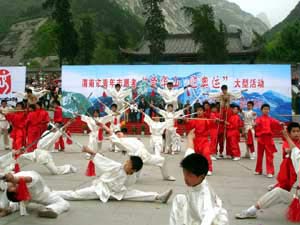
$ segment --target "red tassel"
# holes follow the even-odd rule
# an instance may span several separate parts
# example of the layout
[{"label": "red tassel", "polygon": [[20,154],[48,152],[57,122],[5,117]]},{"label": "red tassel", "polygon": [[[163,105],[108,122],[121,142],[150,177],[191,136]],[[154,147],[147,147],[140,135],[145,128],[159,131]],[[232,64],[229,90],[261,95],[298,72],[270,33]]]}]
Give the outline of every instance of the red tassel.
[{"label": "red tassel", "polygon": [[144,120],[145,116],[142,112],[141,119],[141,123],[144,123]]},{"label": "red tassel", "polygon": [[286,216],[289,221],[295,223],[299,223],[300,221],[300,202],[298,197],[294,197],[294,198],[289,207],[287,211],[287,212]]},{"label": "red tassel", "polygon": [[174,128],[177,128],[178,126],[178,124],[177,119],[174,119]]},{"label": "red tassel", "polygon": [[16,198],[20,201],[27,201],[31,199],[31,196],[28,189],[24,178],[20,176],[19,181],[17,188],[17,194]]},{"label": "red tassel", "polygon": [[91,159],[88,164],[88,166],[86,172],[86,176],[92,177],[90,176],[96,176],[95,169],[95,165],[93,161]]},{"label": "red tassel", "polygon": [[255,151],[254,146],[253,135],[251,130],[249,128],[247,135],[247,145],[249,148],[251,153],[253,153]]},{"label": "red tassel", "polygon": [[15,163],[14,170],[15,173],[19,173],[20,171],[20,167],[18,163]]},{"label": "red tassel", "polygon": [[187,96],[190,96],[190,92],[188,88],[187,89]]},{"label": "red tassel", "polygon": [[151,96],[154,97],[155,96],[155,92],[153,87],[152,89]]},{"label": "red tassel", "polygon": [[114,120],[114,125],[117,125],[117,117],[115,117]]},{"label": "red tassel", "polygon": [[103,91],[103,96],[102,94],[103,97],[107,97],[107,95],[105,91]]},{"label": "red tassel", "polygon": [[67,130],[67,132],[66,132],[68,136],[66,142],[69,146],[70,145],[73,143],[71,138],[68,137],[71,137],[71,132]]},{"label": "red tassel", "polygon": [[103,130],[100,128],[98,131],[98,140],[101,141],[103,140]]}]

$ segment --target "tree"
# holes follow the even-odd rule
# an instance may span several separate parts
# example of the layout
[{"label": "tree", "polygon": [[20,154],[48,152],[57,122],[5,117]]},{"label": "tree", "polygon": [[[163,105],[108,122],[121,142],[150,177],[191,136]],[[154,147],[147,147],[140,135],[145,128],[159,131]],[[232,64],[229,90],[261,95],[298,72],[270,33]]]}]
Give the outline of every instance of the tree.
[{"label": "tree", "polygon": [[144,14],[147,17],[145,25],[145,39],[150,42],[149,43],[150,55],[151,59],[151,63],[156,64],[158,63],[161,56],[165,50],[165,41],[167,37],[168,33],[165,27],[165,18],[160,8],[160,4],[165,0],[142,0],[143,6],[145,11]]},{"label": "tree", "polygon": [[94,51],[96,47],[96,39],[95,34],[94,23],[93,18],[89,15],[85,15],[80,18],[79,37],[79,54],[78,59],[79,57],[79,63],[82,64],[89,65],[93,59]]},{"label": "tree", "polygon": [[73,64],[77,55],[78,51],[78,35],[75,29],[74,24],[72,18],[71,8],[69,0],[47,0],[43,3],[43,7],[47,9],[52,9],[52,17],[56,23],[55,35],[56,41],[56,50],[59,57],[59,62],[61,66],[65,59],[69,63]]},{"label": "tree", "polygon": [[299,52],[300,46],[300,20],[294,22],[287,25],[282,31],[277,33],[273,38],[273,39],[266,43],[261,54],[259,55],[258,60],[259,62],[270,63],[296,63],[300,62],[300,56]]},{"label": "tree", "polygon": [[192,32],[193,38],[196,44],[200,46],[198,51],[199,53],[199,58],[205,58],[207,63],[225,63],[228,56],[227,46],[228,42],[228,38],[227,31],[226,27],[222,20],[219,20],[219,25],[218,30],[215,21],[214,12],[212,7],[206,4],[193,8],[189,7],[183,7],[186,15],[191,18],[191,26],[193,30]]}]

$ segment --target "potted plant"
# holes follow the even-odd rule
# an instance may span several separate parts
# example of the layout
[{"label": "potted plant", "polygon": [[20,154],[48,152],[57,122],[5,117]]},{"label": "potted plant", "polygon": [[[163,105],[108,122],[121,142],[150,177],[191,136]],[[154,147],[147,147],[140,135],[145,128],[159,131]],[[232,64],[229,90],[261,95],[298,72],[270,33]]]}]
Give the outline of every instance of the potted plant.
[{"label": "potted plant", "polygon": [[142,125],[141,126],[141,135],[144,136],[145,134],[145,128],[146,128],[144,124]]}]

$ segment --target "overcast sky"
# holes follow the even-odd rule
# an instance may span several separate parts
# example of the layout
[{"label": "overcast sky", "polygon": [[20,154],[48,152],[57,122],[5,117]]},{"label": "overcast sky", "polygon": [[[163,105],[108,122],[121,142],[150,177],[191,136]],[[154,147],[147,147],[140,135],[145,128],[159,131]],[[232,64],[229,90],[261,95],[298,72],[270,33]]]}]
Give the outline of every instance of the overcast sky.
[{"label": "overcast sky", "polygon": [[272,26],[282,21],[290,12],[297,4],[300,0],[228,0],[228,1],[237,3],[241,8],[241,9],[254,15],[255,16],[261,12],[265,12],[267,15],[272,25]]}]

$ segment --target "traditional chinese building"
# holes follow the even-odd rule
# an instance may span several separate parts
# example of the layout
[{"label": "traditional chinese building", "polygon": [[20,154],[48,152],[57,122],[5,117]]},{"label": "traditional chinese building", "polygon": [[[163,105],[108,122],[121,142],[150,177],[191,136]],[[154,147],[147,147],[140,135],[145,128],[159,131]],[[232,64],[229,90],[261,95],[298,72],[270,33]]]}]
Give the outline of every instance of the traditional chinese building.
[{"label": "traditional chinese building", "polygon": [[[186,64],[205,63],[205,59],[199,58],[198,52],[202,48],[201,44],[196,44],[193,39],[192,34],[170,34],[167,38],[165,42],[166,49],[161,58],[160,64]],[[244,46],[241,37],[241,31],[239,30],[235,32],[228,33],[228,44],[227,48],[229,53],[229,58],[227,63],[236,64],[250,64],[254,63],[254,62],[259,50],[258,48],[253,48]],[[150,53],[149,46],[149,42],[143,40],[136,49],[121,49],[121,53],[126,56],[129,60],[131,64],[142,64],[149,63]]]}]

